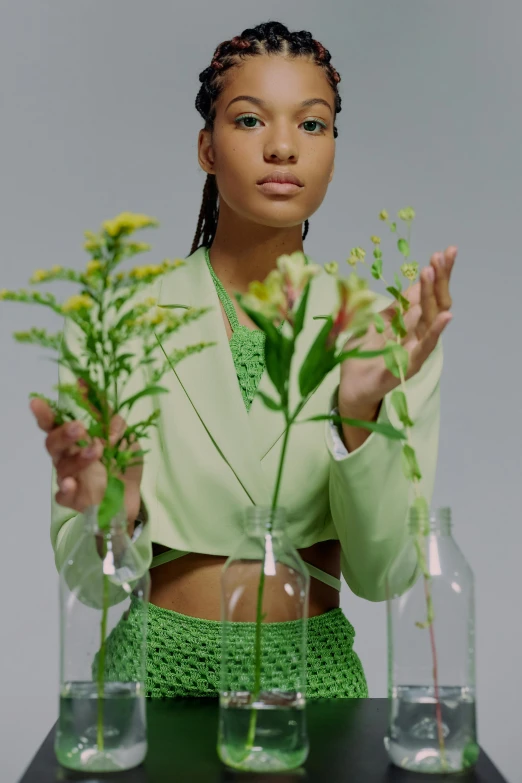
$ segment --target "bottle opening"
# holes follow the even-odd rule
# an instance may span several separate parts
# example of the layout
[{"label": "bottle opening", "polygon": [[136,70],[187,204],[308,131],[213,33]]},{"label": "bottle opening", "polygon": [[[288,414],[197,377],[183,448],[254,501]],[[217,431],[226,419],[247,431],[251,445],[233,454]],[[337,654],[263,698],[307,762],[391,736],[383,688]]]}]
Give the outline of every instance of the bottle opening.
[{"label": "bottle opening", "polygon": [[284,530],[286,524],[287,518],[286,510],[280,506],[273,509],[269,506],[251,506],[246,509],[245,516],[245,527],[248,532],[263,532],[269,530],[273,532]]},{"label": "bottle opening", "polygon": [[433,509],[429,509],[428,513],[423,513],[418,507],[412,506],[409,510],[409,530],[414,533],[418,531],[426,531],[443,534],[450,534],[452,526],[451,511],[451,507],[440,507]]}]

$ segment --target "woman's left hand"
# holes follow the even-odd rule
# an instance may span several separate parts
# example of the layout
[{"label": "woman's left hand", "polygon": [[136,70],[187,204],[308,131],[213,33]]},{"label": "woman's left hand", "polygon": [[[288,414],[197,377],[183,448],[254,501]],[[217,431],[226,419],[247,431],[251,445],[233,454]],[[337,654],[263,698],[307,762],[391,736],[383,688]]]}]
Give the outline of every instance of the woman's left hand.
[{"label": "woman's left hand", "polygon": [[[406,380],[415,375],[435,348],[442,332],[453,317],[449,312],[453,302],[449,291],[449,281],[457,253],[456,246],[449,246],[444,253],[439,252],[432,255],[429,265],[421,270],[420,280],[404,291],[403,295],[411,305],[404,317],[407,334],[400,342],[410,355]],[[399,380],[387,368],[382,355],[371,359],[348,359],[342,362],[338,403],[340,416],[371,421],[377,417],[381,402],[386,394],[401,384]],[[390,340],[397,341],[391,325],[397,306],[395,302],[380,313],[385,323],[385,331],[380,335],[372,324],[363,338],[351,338],[344,347],[344,351],[358,347],[362,350],[380,350]]]}]

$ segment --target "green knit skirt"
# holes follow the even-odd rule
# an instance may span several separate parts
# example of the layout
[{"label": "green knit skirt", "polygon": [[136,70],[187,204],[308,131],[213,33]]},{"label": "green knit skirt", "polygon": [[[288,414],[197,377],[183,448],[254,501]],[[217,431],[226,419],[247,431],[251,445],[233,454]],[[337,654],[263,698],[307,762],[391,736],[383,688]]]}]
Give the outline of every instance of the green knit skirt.
[{"label": "green knit skirt", "polygon": [[[146,696],[154,698],[191,697],[217,697],[220,688],[222,631],[222,622],[195,618],[149,604],[148,611],[146,677]],[[365,676],[359,657],[353,649],[355,631],[339,607],[307,620],[306,675],[306,699],[353,697],[368,697],[368,690]],[[282,690],[292,690],[301,665],[300,657],[292,652],[300,647],[301,621],[263,623],[263,687],[275,687]],[[105,676],[112,681],[128,681],[137,679],[139,652],[142,633],[142,616],[132,599],[130,609],[121,619],[106,639]],[[236,683],[244,679],[246,690],[251,676],[255,623],[238,622],[228,624],[226,657],[229,675]],[[97,655],[93,667],[93,675],[97,668]]]}]

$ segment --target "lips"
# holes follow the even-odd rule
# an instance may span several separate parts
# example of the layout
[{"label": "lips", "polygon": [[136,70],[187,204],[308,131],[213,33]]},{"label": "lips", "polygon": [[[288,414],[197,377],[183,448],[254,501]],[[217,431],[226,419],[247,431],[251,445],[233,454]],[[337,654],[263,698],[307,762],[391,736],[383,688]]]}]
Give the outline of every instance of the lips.
[{"label": "lips", "polygon": [[260,185],[268,183],[287,184],[295,185],[299,187],[303,187],[302,181],[295,175],[289,172],[275,171],[267,175],[256,183]]}]

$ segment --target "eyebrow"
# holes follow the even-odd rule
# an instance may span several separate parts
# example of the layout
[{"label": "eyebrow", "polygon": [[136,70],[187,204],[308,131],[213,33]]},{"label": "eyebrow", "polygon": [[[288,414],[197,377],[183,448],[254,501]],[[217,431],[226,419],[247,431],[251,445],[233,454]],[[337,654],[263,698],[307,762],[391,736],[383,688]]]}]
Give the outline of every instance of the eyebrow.
[{"label": "eyebrow", "polygon": [[[259,98],[247,95],[240,95],[231,100],[227,106],[227,110],[234,102],[245,101],[253,103],[261,107],[266,108],[266,102]],[[300,108],[306,108],[314,105],[321,104],[329,108],[333,114],[333,110],[329,102],[321,98],[312,98],[304,101],[300,104]]]}]

